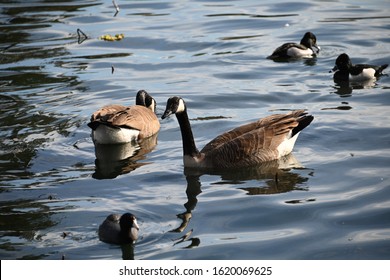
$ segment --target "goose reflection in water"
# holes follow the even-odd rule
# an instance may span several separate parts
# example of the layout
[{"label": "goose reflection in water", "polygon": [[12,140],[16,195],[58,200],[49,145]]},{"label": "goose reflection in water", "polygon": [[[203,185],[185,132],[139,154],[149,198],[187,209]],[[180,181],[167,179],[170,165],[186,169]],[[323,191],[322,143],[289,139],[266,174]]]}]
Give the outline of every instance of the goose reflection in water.
[{"label": "goose reflection in water", "polygon": [[[187,227],[192,217],[192,212],[195,208],[198,201],[197,197],[201,192],[201,184],[199,179],[200,175],[186,175],[187,184],[186,193],[187,197],[187,201],[184,205],[185,211],[176,215],[181,220],[181,224],[176,228],[169,231],[175,233],[182,233]],[[173,240],[175,241],[174,245],[187,241],[191,241],[190,245],[184,248],[191,248],[199,246],[200,242],[200,239],[196,237],[191,237],[192,233],[193,233],[193,229],[188,232],[182,236]]]},{"label": "goose reflection in water", "polygon": [[[295,190],[308,190],[301,185],[305,185],[309,178],[302,176],[298,173],[292,171],[297,170],[302,170],[306,169],[296,159],[292,153],[280,159],[264,163],[256,166],[230,170],[203,169],[185,168],[184,173],[186,177],[187,185],[186,191],[187,201],[184,205],[185,211],[176,215],[182,221],[178,227],[171,230],[172,233],[183,233],[189,225],[193,215],[192,212],[196,207],[198,200],[197,196],[202,193],[200,177],[203,175],[218,175],[222,180],[213,184],[237,184],[241,185],[250,180],[255,180],[260,181],[265,185],[257,187],[240,187],[239,189],[244,190],[249,195],[266,195],[283,193]],[[191,237],[195,229],[191,229],[182,236],[173,240],[175,245],[187,241],[192,243],[184,248],[192,248],[200,245],[200,239],[196,237]],[[285,203],[292,203],[289,200]],[[299,203],[299,201],[294,201],[294,203]]]},{"label": "goose reflection in water", "polygon": [[137,142],[132,142],[120,144],[95,144],[95,154],[96,158],[95,163],[95,172],[92,176],[96,179],[111,179],[123,174],[126,174],[144,165],[149,164],[146,162],[137,162],[146,158],[146,154],[150,153],[154,149],[157,144],[157,133],[155,135]]}]

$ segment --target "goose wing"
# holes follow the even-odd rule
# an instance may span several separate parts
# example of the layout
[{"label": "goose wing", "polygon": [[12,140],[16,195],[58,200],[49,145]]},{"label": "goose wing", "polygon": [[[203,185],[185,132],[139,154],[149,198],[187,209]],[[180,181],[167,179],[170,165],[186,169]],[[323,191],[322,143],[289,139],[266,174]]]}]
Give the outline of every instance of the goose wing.
[{"label": "goose wing", "polygon": [[90,122],[98,121],[105,118],[105,116],[111,115],[124,110],[129,107],[127,107],[122,105],[115,104],[111,105],[107,105],[98,110],[92,114]]},{"label": "goose wing", "polygon": [[235,167],[251,165],[268,161],[274,160],[279,158],[278,146],[284,141],[292,137],[309,124],[313,118],[312,116],[307,116],[304,110],[297,110],[287,114],[275,114],[245,125],[238,127],[219,136],[213,140],[203,148],[201,152],[205,155],[207,160],[214,166],[227,167]]},{"label": "goose wing", "polygon": [[95,130],[99,125],[103,123],[108,125],[107,120],[108,119],[113,115],[119,112],[127,109],[128,107],[121,105],[115,104],[111,104],[113,105],[107,105],[98,110],[93,113],[90,119],[90,121],[87,125],[92,129]]}]

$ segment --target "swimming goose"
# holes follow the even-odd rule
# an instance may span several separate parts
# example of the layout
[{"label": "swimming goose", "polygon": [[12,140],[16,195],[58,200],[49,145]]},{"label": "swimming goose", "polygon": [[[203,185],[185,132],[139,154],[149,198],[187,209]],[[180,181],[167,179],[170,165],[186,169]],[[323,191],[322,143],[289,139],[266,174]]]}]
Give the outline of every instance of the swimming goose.
[{"label": "swimming goose", "polygon": [[138,238],[138,234],[139,228],[137,222],[136,217],[130,213],[126,213],[121,216],[118,214],[110,214],[99,227],[98,231],[99,239],[104,242],[114,244],[132,244]]},{"label": "swimming goose", "polygon": [[168,99],[165,111],[161,118],[164,119],[170,115],[175,114],[179,123],[182,137],[184,166],[192,168],[237,168],[250,166],[278,159],[290,153],[301,130],[310,124],[314,117],[308,114],[303,110],[296,110],[286,114],[275,114],[245,125],[236,128],[220,135],[210,142],[199,152],[196,146],[187,113],[186,104],[182,98],[176,96]]},{"label": "swimming goose", "polygon": [[335,63],[335,67],[331,70],[336,73],[334,73],[334,80],[351,81],[361,81],[375,79],[375,80],[381,75],[383,70],[388,67],[388,64],[380,65],[380,66],[365,64],[357,64],[353,65],[349,57],[346,53],[342,53],[344,54],[339,55]]},{"label": "swimming goose", "polygon": [[92,137],[94,142],[98,144],[112,144],[127,143],[149,137],[157,133],[161,127],[158,119],[154,112],[156,107],[156,102],[146,91],[141,90],[137,92],[136,101],[136,105],[130,106],[116,105],[107,105],[92,114],[90,123],[87,124],[92,130]]},{"label": "swimming goose", "polygon": [[320,47],[316,45],[317,40],[315,35],[310,32],[306,32],[300,42],[300,44],[294,43],[289,42],[282,45],[275,49],[273,53],[266,58],[270,59],[297,58],[307,57],[311,57],[320,51]]}]

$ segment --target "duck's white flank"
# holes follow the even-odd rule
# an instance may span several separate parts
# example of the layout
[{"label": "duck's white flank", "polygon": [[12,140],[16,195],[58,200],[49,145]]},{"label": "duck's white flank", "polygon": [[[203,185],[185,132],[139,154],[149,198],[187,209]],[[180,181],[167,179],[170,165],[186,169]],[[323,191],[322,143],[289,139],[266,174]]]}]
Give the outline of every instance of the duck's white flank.
[{"label": "duck's white flank", "polygon": [[136,141],[138,139],[139,131],[140,130],[133,129],[116,127],[112,127],[105,125],[100,125],[96,128],[97,129],[92,131],[92,137],[96,143],[101,144],[123,143],[127,143],[132,141]]},{"label": "duck's white flank", "polygon": [[375,74],[375,69],[371,68],[364,68],[361,73],[357,75],[351,75],[350,73],[349,77],[350,81],[359,81],[372,79],[376,79]]},{"label": "duck's white flank", "polygon": [[305,50],[295,47],[291,47],[287,50],[287,54],[292,57],[311,57],[313,55],[313,51],[310,49],[309,48]]}]

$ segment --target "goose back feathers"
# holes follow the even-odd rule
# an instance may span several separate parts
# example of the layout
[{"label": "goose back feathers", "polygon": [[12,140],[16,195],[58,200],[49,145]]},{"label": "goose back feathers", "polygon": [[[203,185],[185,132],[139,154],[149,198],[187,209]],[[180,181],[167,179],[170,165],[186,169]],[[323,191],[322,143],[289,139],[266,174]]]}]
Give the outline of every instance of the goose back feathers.
[{"label": "goose back feathers", "polygon": [[234,168],[251,166],[269,161],[276,160],[290,153],[300,132],[312,122],[313,116],[309,115],[303,110],[296,110],[286,114],[275,114],[236,128],[222,134],[211,141],[199,152],[195,144],[187,113],[185,102],[181,97],[172,97],[168,100],[166,109],[162,117],[163,119],[172,114],[176,115],[180,126],[183,144],[184,163],[185,167],[206,168]]},{"label": "goose back feathers", "polygon": [[126,143],[150,137],[158,132],[160,128],[160,124],[155,113],[156,102],[146,91],[140,90],[137,94],[136,101],[136,105],[130,106],[117,105],[117,104],[105,106],[92,114],[90,123],[87,124],[92,130],[92,137],[95,143],[102,144],[111,144]]}]

